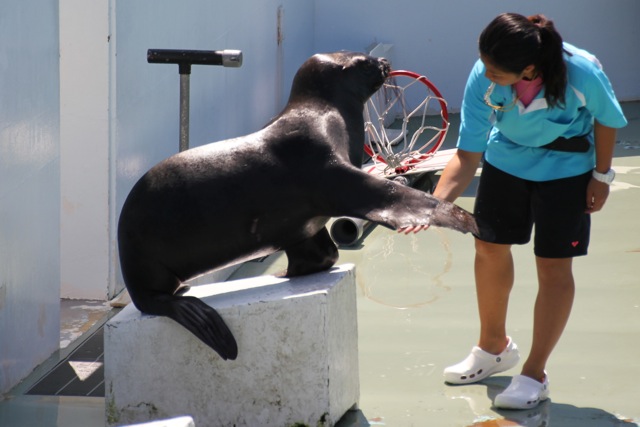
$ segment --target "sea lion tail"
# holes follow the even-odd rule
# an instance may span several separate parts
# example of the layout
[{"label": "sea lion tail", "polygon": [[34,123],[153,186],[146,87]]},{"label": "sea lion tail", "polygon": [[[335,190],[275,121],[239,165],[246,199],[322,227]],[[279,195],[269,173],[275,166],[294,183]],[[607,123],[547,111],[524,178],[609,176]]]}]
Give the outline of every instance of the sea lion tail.
[{"label": "sea lion tail", "polygon": [[211,307],[198,298],[191,296],[171,296],[154,297],[153,310],[141,310],[145,313],[163,315],[173,319],[218,353],[225,360],[235,360],[238,353],[236,340],[220,315]]}]

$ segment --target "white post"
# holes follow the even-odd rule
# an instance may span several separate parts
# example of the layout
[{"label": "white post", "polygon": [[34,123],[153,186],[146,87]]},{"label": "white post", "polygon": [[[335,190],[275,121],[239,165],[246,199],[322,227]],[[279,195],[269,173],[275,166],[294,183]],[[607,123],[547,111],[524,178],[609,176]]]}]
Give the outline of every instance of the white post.
[{"label": "white post", "polygon": [[239,353],[236,360],[226,362],[189,332],[168,318],[143,315],[130,305],[108,322],[105,328],[105,379],[107,424],[112,425],[149,421],[187,414],[193,417],[196,426],[285,426],[289,425],[332,426],[359,401],[359,385],[355,270],[353,265],[344,265],[327,272],[289,279],[267,276],[194,287],[187,293],[198,297],[218,311],[236,337]]},{"label": "white post", "polygon": [[81,0],[59,0],[60,55],[61,215],[61,296],[76,299],[91,299],[106,300],[108,296],[111,256],[110,201],[110,89],[109,85],[110,71],[110,1],[102,0],[89,2]]}]

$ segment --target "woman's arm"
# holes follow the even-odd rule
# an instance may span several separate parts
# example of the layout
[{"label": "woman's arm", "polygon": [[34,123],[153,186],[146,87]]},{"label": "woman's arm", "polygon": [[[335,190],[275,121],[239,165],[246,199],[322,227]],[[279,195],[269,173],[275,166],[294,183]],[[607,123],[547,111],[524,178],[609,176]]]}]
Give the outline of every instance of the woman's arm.
[{"label": "woman's arm", "polygon": [[[607,173],[611,168],[616,136],[616,128],[607,127],[601,124],[596,120],[594,126],[594,137],[596,157],[596,161],[595,170],[600,173]],[[592,178],[587,187],[586,202],[586,213],[593,213],[602,209],[608,197],[610,188],[609,184],[604,183]]]},{"label": "woman's arm", "polygon": [[472,152],[458,149],[443,171],[433,194],[436,197],[452,202],[456,200],[468,186],[474,177],[483,154],[482,152]]}]

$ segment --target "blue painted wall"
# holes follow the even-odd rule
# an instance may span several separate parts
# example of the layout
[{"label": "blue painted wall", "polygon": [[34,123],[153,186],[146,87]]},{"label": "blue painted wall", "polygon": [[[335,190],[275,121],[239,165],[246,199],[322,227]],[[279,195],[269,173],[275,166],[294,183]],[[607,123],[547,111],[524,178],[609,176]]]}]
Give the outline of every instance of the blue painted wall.
[{"label": "blue painted wall", "polygon": [[[146,53],[149,48],[216,50],[237,48],[243,52],[244,62],[241,68],[226,68],[215,66],[193,66],[190,81],[191,112],[190,139],[192,147],[258,130],[284,106],[290,82],[297,67],[313,50],[313,3],[309,1],[264,1],[240,0],[225,2],[139,0],[135,2],[119,2],[117,10],[117,67],[117,166],[118,206],[122,204],[134,180],[155,163],[177,151],[179,134],[179,77],[177,65],[147,64]],[[278,17],[280,13],[282,41],[278,43]]]},{"label": "blue painted wall", "polygon": [[0,393],[21,379],[59,347],[59,210],[60,206],[59,175],[59,149],[58,30],[57,3],[43,0],[21,0],[0,2]]},{"label": "blue painted wall", "polygon": [[327,51],[341,49],[361,50],[374,41],[393,44],[392,56],[394,68],[406,69],[426,75],[440,90],[452,109],[459,111],[465,82],[472,65],[478,57],[477,42],[480,32],[494,17],[503,12],[516,12],[525,15],[541,13],[553,20],[563,39],[595,54],[603,64],[620,100],[640,100],[640,87],[635,76],[640,64],[638,49],[640,45],[640,27],[637,23],[640,13],[640,2],[636,0],[617,0],[613,2],[598,0],[509,0],[455,0],[446,2],[399,0],[392,2],[381,0],[323,0],[316,3],[315,30],[315,45],[318,50]]}]

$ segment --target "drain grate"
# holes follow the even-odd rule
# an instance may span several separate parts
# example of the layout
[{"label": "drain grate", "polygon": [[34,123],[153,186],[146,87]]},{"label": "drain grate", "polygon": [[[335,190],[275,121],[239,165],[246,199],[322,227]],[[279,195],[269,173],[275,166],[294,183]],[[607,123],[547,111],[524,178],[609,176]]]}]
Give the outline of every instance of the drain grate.
[{"label": "drain grate", "polygon": [[103,328],[102,327],[57,365],[30,389],[26,394],[33,395],[60,396],[80,396],[105,397],[104,382],[104,357]]}]

